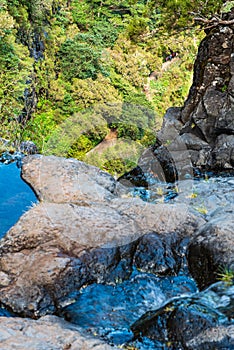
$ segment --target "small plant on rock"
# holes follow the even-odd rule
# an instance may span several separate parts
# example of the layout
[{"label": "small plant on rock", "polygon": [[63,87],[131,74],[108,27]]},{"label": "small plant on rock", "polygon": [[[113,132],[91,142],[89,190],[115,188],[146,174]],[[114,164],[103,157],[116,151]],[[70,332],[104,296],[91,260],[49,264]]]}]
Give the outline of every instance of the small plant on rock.
[{"label": "small plant on rock", "polygon": [[217,273],[218,277],[218,280],[222,281],[227,284],[230,285],[232,285],[234,282],[234,270],[230,269],[227,267],[221,267],[220,270],[221,271]]}]

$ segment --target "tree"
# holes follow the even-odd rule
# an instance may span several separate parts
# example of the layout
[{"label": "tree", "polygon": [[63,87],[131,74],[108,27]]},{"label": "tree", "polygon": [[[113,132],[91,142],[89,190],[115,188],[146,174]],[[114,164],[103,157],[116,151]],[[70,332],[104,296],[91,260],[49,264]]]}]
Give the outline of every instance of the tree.
[{"label": "tree", "polygon": [[160,21],[158,24],[158,29],[166,30],[169,31],[185,29],[194,25],[194,21],[193,20],[196,15],[203,16],[208,18],[214,14],[220,12],[224,3],[227,3],[227,1],[219,0],[211,0],[207,1],[197,0],[189,1],[191,0],[159,0],[151,2],[151,7],[153,2],[155,7],[160,15]]},{"label": "tree", "polygon": [[101,61],[102,52],[99,48],[91,47],[88,43],[80,42],[78,36],[72,40],[67,40],[62,45],[58,53],[58,60],[57,69],[63,76],[67,81],[74,79],[74,78],[85,79],[89,78],[96,79],[99,72],[106,74],[105,68]]}]

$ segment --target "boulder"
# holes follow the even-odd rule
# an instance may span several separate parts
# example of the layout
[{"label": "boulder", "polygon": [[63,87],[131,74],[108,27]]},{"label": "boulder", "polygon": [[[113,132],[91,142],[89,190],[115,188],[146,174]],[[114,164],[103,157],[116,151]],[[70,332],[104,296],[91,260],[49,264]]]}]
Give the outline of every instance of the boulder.
[{"label": "boulder", "polygon": [[211,350],[216,349],[229,350],[234,348],[234,325],[228,325],[224,326],[220,325],[222,326],[218,326],[207,329],[198,334],[198,335],[190,340],[186,343],[186,348],[189,350]]},{"label": "boulder", "polygon": [[223,169],[229,169],[234,166],[234,135],[229,135],[223,134],[219,136],[218,135],[215,146],[213,150],[213,156],[217,165],[218,168]]},{"label": "boulder", "polygon": [[228,208],[227,211],[223,210],[216,211],[215,214],[205,225],[201,227],[197,235],[190,242],[188,250],[188,262],[190,271],[198,283],[199,287],[203,288],[217,280],[218,276],[221,271],[226,269],[232,271],[234,270],[234,256],[233,233],[234,218],[232,209],[228,213]]},{"label": "boulder", "polygon": [[167,235],[164,239],[159,235],[155,233],[150,233],[143,236],[139,242],[137,246],[136,251],[134,255],[134,263],[136,267],[142,271],[153,273],[157,275],[174,274],[178,273],[180,269],[182,261],[181,257],[183,256],[182,247],[187,245],[183,240],[181,246],[179,246],[179,238],[175,234]]},{"label": "boulder", "polygon": [[[136,321],[131,327],[136,339],[142,339],[142,337],[146,337],[156,342],[160,342],[162,348],[168,344],[172,345],[173,349],[222,349],[231,349],[233,344],[233,326],[229,321],[233,315],[234,287],[228,284],[219,282],[201,292],[195,293],[190,296],[186,294],[178,298],[174,298],[167,302],[162,306],[157,309],[147,312]],[[228,333],[230,330],[230,336]]]},{"label": "boulder", "polygon": [[14,349],[23,350],[27,349],[36,350],[82,350],[107,350],[116,348],[104,343],[98,339],[93,338],[87,335],[82,335],[80,328],[67,322],[56,316],[45,316],[38,320],[15,318],[0,317],[0,337],[1,349],[8,350],[16,350]]},{"label": "boulder", "polygon": [[35,154],[38,153],[38,150],[34,142],[30,141],[23,141],[20,143],[19,150],[19,151],[27,155]]},{"label": "boulder", "polygon": [[[177,246],[179,251],[180,242],[184,237],[191,236],[197,228],[198,224],[197,218],[188,212],[186,204],[156,204],[143,202],[140,198],[125,197],[126,191],[112,177],[96,168],[75,160],[55,157],[34,155],[25,158],[23,162],[22,175],[38,195],[40,202],[23,215],[13,228],[9,230],[5,237],[0,241],[0,267],[2,272],[0,276],[0,301],[7,309],[24,316],[35,317],[54,312],[66,302],[69,294],[78,291],[83,285],[95,282],[113,282],[119,279],[127,279],[132,270],[132,264],[134,253],[143,236],[148,233],[158,233],[156,243],[163,247],[164,255],[161,261],[165,265],[164,269],[148,263],[148,270],[156,271],[167,274],[177,269],[181,262],[180,253],[176,253]],[[138,249],[137,266],[142,268],[146,261],[147,250],[142,242]],[[151,250],[151,260],[158,256],[157,250]],[[123,197],[117,195],[123,193]]]},{"label": "boulder", "polygon": [[107,201],[114,197],[117,194],[119,185],[112,176],[96,167],[84,163],[75,159],[68,159],[51,156],[33,155],[25,158],[23,162],[22,173],[22,178],[34,189],[40,201],[46,201],[60,203],[80,203],[99,202]]}]

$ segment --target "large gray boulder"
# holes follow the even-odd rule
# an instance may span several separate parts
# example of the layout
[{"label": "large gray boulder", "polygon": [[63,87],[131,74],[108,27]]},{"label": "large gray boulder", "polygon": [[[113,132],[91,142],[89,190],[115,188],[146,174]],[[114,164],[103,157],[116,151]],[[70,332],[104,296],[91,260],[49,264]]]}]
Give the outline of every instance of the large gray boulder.
[{"label": "large gray boulder", "polygon": [[[22,315],[33,317],[55,312],[60,306],[67,302],[67,297],[71,292],[76,291],[87,283],[113,281],[127,278],[131,272],[133,256],[140,239],[144,234],[155,232],[165,241],[167,235],[174,233],[178,242],[188,236],[192,236],[198,225],[197,218],[189,212],[185,204],[155,204],[143,202],[140,198],[132,198],[127,195],[127,190],[120,185],[109,175],[96,168],[73,159],[65,159],[56,157],[33,155],[23,161],[22,176],[33,188],[38,195],[40,202],[23,215],[17,223],[0,242],[0,302],[9,309]],[[144,265],[142,258],[137,267]],[[168,242],[167,247],[177,242]],[[152,265],[155,272],[156,267]],[[155,258],[157,253],[155,249]]]},{"label": "large gray boulder", "polygon": [[22,172],[22,177],[34,190],[40,201],[46,201],[58,203],[78,203],[100,202],[107,201],[113,198],[118,192],[119,185],[112,176],[96,167],[84,163],[75,159],[68,159],[51,156],[46,157],[39,155],[35,155],[24,158]]}]

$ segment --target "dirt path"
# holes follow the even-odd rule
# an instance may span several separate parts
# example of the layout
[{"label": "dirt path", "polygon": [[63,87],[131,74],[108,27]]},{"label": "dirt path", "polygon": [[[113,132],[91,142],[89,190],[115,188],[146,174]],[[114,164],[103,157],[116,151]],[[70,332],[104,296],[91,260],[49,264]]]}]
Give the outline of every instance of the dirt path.
[{"label": "dirt path", "polygon": [[[103,140],[95,147],[86,154],[88,155],[92,153],[96,153],[100,154],[111,146],[115,145],[117,141],[117,131],[115,130],[110,130],[109,132]],[[151,73],[147,80],[147,82],[144,87],[144,91],[146,96],[148,100],[152,100],[152,96],[150,92],[150,81],[152,80],[156,80],[162,76],[163,72],[164,72],[169,68],[171,64],[178,60],[178,57],[171,59],[171,61],[167,61],[163,63],[160,71],[155,71]]]},{"label": "dirt path", "polygon": [[101,153],[105,150],[109,148],[110,146],[114,146],[117,141],[117,131],[115,130],[110,130],[109,132],[103,140],[95,147],[87,153],[87,155],[95,152],[100,154]]}]

